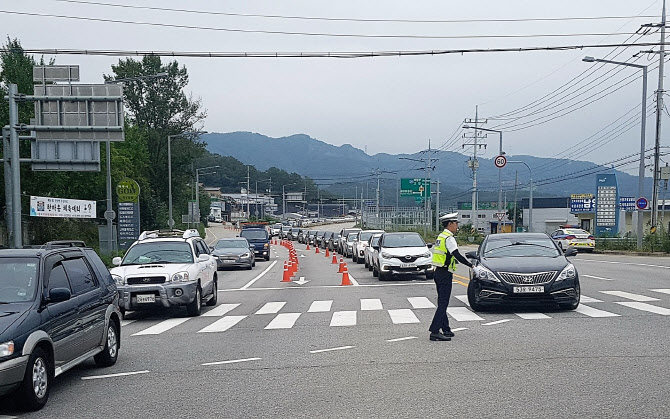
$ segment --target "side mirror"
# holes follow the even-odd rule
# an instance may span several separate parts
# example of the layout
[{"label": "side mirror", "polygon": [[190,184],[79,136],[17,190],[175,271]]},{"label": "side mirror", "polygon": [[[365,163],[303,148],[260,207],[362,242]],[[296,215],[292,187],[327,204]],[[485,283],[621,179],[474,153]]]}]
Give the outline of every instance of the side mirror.
[{"label": "side mirror", "polygon": [[213,246],[209,246],[210,253],[212,251],[214,251],[214,247]]},{"label": "side mirror", "polygon": [[372,248],[378,251],[380,250],[380,246],[378,245],[376,245],[371,247],[374,247]]},{"label": "side mirror", "polygon": [[434,244],[432,243],[427,243],[427,246],[429,249],[433,247]]},{"label": "side mirror", "polygon": [[250,245],[249,248],[250,250],[254,250],[256,248],[252,245]]},{"label": "side mirror", "polygon": [[472,251],[465,253],[465,257],[469,259],[476,259],[478,258],[477,253],[478,252]]},{"label": "side mirror", "polygon": [[122,258],[120,257],[114,257],[112,260],[112,264],[114,264],[116,266],[120,266],[122,261]]},{"label": "side mirror", "polygon": [[66,301],[71,298],[71,291],[67,288],[52,288],[49,292],[49,297],[48,303],[56,303]]},{"label": "side mirror", "polygon": [[207,254],[200,254],[198,258],[198,261],[201,262],[206,262],[210,260],[210,256]]},{"label": "side mirror", "polygon": [[564,256],[568,257],[577,255],[577,249],[573,247],[569,247],[565,250],[564,255]]}]

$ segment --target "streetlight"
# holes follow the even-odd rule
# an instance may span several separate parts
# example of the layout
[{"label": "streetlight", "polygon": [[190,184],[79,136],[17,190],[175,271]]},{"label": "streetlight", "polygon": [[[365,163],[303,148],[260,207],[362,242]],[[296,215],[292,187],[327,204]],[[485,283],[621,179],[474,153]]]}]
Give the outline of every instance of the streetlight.
[{"label": "streetlight", "polygon": [[[648,68],[644,65],[607,60],[586,56],[582,61],[591,63],[598,62],[613,64],[642,69],[643,73],[642,106],[641,121],[640,158],[638,176],[638,199],[644,196],[645,156],[646,114],[647,80]],[[642,210],[638,209],[637,230],[637,248],[642,249],[644,223],[643,222],[643,214]],[[656,208],[652,207],[652,212]]]},{"label": "streetlight", "polygon": [[[464,125],[463,128],[466,129],[474,129],[484,131],[497,133],[500,135],[499,146],[499,155],[504,155],[503,148],[502,143],[503,145],[503,132],[499,130],[490,129],[478,127],[473,127],[468,125]],[[502,209],[502,187],[501,174],[502,168],[498,168],[498,182],[499,186],[498,203],[498,211],[500,212]],[[500,232],[500,221],[498,224],[497,231]]]},{"label": "streetlight", "polygon": [[[530,173],[530,181],[529,204],[529,220],[528,229],[531,233],[533,229],[532,224],[533,201],[533,182],[532,171],[529,165],[522,161],[507,161],[507,163],[517,163],[525,165],[528,169]],[[514,215],[514,219],[516,219],[516,212]]]},{"label": "streetlight", "polygon": [[188,135],[199,135],[207,133],[207,131],[202,131],[196,132],[186,131],[181,133],[167,136],[168,166],[168,177],[169,199],[169,203],[168,226],[170,230],[174,229],[173,209],[172,188],[172,177],[171,154],[171,139],[181,137]]},{"label": "streetlight", "polygon": [[[258,182],[270,182],[270,189],[269,194],[271,197],[272,179],[270,178],[267,179],[255,180],[256,186],[255,192],[256,196],[256,201],[258,201]],[[261,218],[265,217],[264,207],[265,207],[265,199],[261,200]],[[256,211],[256,212],[258,216],[258,211]],[[257,206],[258,202],[256,202]]]},{"label": "streetlight", "polygon": [[[197,168],[195,169],[196,175],[195,195],[196,205],[196,213],[197,217],[196,218],[198,223],[200,220],[200,216],[199,193],[199,179],[200,171],[204,170],[221,168],[219,167],[221,166],[217,165],[215,166],[205,167],[201,168]],[[211,174],[215,173],[215,171],[208,173],[204,173],[207,174]]]}]

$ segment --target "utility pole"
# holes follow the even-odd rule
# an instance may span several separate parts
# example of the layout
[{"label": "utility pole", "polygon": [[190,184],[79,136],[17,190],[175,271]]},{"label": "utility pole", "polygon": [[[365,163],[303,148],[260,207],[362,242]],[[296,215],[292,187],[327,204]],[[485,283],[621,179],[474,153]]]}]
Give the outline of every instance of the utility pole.
[{"label": "utility pole", "polygon": [[379,217],[380,197],[380,175],[381,173],[379,169],[375,169],[375,173],[377,176],[377,181],[376,200],[376,217]]},{"label": "utility pole", "polygon": [[12,225],[13,237],[12,244],[15,249],[20,249],[23,247],[22,240],[22,235],[20,181],[20,164],[19,141],[19,136],[17,128],[19,124],[19,119],[18,104],[16,100],[18,93],[18,86],[15,84],[8,84],[9,110],[9,123],[10,139],[9,146],[11,155],[12,201],[12,208],[7,208],[7,211],[12,211],[12,217],[13,227]]},{"label": "utility pole", "polygon": [[516,232],[517,216],[517,195],[518,175],[518,171],[515,171],[515,175],[514,194],[514,203],[513,224],[513,229],[514,234]]},{"label": "utility pole", "polygon": [[655,229],[658,219],[658,196],[660,183],[659,179],[660,171],[659,163],[660,155],[660,146],[662,123],[663,97],[664,95],[664,64],[665,60],[666,18],[666,1],[664,0],[663,3],[661,27],[661,37],[659,57],[659,77],[657,94],[656,125],[656,132],[654,154],[654,168],[652,200],[652,219],[651,224]]},{"label": "utility pole", "polygon": [[250,216],[250,201],[249,197],[250,185],[250,166],[248,166],[247,185],[246,193],[247,201],[247,220],[249,220]]},{"label": "utility pole", "polygon": [[475,119],[465,119],[464,124],[473,124],[474,132],[474,137],[467,137],[464,133],[464,138],[472,139],[473,143],[464,143],[461,147],[473,146],[473,159],[468,161],[468,166],[472,169],[473,175],[472,207],[472,216],[471,214],[473,228],[478,232],[478,202],[477,179],[477,172],[479,165],[477,158],[477,151],[482,147],[486,148],[486,144],[478,142],[481,139],[486,138],[486,135],[480,136],[478,128],[478,124],[483,123],[487,123],[487,120],[479,121],[478,116],[478,106],[476,106]]},{"label": "utility pole", "polygon": [[438,178],[436,181],[437,190],[436,193],[436,202],[435,223],[436,229],[439,233],[440,229],[439,219],[440,215],[440,181]]}]

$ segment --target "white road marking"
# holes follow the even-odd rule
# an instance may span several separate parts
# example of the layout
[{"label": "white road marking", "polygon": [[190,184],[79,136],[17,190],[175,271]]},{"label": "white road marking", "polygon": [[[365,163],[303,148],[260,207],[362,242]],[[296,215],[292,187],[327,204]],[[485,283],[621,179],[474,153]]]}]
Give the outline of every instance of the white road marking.
[{"label": "white road marking", "polygon": [[315,301],[313,302],[308,310],[308,312],[328,312],[330,311],[332,306],[333,300],[322,300],[320,301]]},{"label": "white road marking", "polygon": [[131,324],[137,320],[122,320],[121,325],[122,327]]},{"label": "white road marking", "polygon": [[94,379],[111,378],[124,376],[128,376],[148,373],[151,371],[145,370],[141,371],[140,371],[121,373],[109,374],[105,375],[89,376],[81,377],[81,380],[90,380]]},{"label": "white road marking", "polygon": [[240,305],[241,304],[220,304],[213,309],[206,312],[202,314],[202,316],[209,317],[218,317],[222,316],[231,311]]},{"label": "white road marking", "polygon": [[538,319],[546,319],[551,318],[551,317],[539,312],[528,312],[524,313],[516,313],[514,314],[523,319],[531,320]]},{"label": "white road marking", "polygon": [[466,330],[469,328],[462,327],[460,328],[451,329],[452,332],[456,332],[464,330]]},{"label": "white road marking", "polygon": [[649,289],[652,291],[661,293],[670,294],[670,289]]},{"label": "white road marking", "polygon": [[656,301],[660,301],[659,299],[645,296],[637,294],[630,293],[622,291],[599,291],[602,293],[619,297],[629,299],[634,301],[643,302]]},{"label": "white road marking", "polygon": [[456,295],[455,298],[456,298],[465,304],[466,306],[470,307],[469,301],[468,300],[467,295]]},{"label": "white road marking", "polygon": [[255,313],[256,314],[274,314],[278,313],[281,309],[286,303],[287,302],[268,302]]},{"label": "white road marking", "polygon": [[245,362],[261,360],[263,358],[245,358],[247,359],[242,359],[232,360],[213,362],[200,364],[203,366],[211,366],[216,365],[231,364]]},{"label": "white road marking", "polygon": [[482,326],[494,325],[503,323],[511,321],[511,319],[502,319],[504,320],[500,320],[487,323],[482,324]]},{"label": "white road marking", "polygon": [[281,313],[276,316],[265,328],[266,330],[277,329],[288,329],[292,328],[299,317],[300,317],[301,313]]},{"label": "white road marking", "polygon": [[216,321],[208,326],[198,331],[198,333],[206,333],[223,332],[229,329],[234,326],[242,320],[248,316],[225,316],[220,319]]},{"label": "white road marking", "polygon": [[483,321],[484,319],[479,316],[471,311],[467,308],[463,307],[447,307],[447,313],[453,317],[457,321]]},{"label": "white road marking", "polygon": [[597,299],[583,295],[581,295],[580,298],[580,302],[583,303],[595,303],[604,302],[601,300]]},{"label": "white road marking", "polygon": [[610,261],[606,261],[587,259],[582,259],[580,258],[575,260],[592,262],[596,263],[600,263],[619,264],[636,266],[653,267],[665,269],[670,269],[670,266],[658,265],[648,264],[638,263],[626,262]]},{"label": "white road marking", "polygon": [[206,231],[207,232],[211,233],[212,236],[214,236],[214,240],[209,243],[208,245],[210,246],[215,242],[219,239],[218,238],[210,228],[207,228]]},{"label": "white road marking", "polygon": [[414,309],[433,308],[435,308],[435,305],[426,297],[407,297],[408,300]]},{"label": "white road marking", "polygon": [[592,317],[618,317],[621,315],[597,309],[581,304],[574,310],[574,311],[587,316]]},{"label": "white road marking", "polygon": [[361,310],[363,311],[382,310],[383,310],[382,303],[380,299],[360,299]]},{"label": "white road marking", "polygon": [[387,310],[390,316],[393,324],[403,324],[416,323],[420,323],[419,319],[416,316],[411,309],[396,309],[392,310]]},{"label": "white road marking", "polygon": [[357,311],[338,311],[333,313],[333,315],[331,319],[330,326],[355,326],[357,322]]},{"label": "white road marking", "polygon": [[18,417],[16,416],[10,416],[4,415],[0,415],[0,419],[18,419]]},{"label": "white road marking", "polygon": [[[250,291],[286,290],[287,289],[305,289],[312,290],[316,288],[336,288],[345,289],[348,287],[343,287],[339,285],[334,285],[312,286],[306,288],[300,287],[272,287],[240,289],[224,289],[218,291],[220,292]],[[424,281],[413,282],[392,284],[369,284],[357,285],[360,287],[395,287],[429,285],[434,287],[434,284],[429,283]]]},{"label": "white road marking", "polygon": [[313,350],[309,352],[312,353],[312,354],[326,352],[342,350],[347,349],[355,348],[355,346],[342,346],[344,347],[328,348],[330,349]]},{"label": "white road marking", "polygon": [[608,281],[612,281],[615,279],[601,277],[590,275],[583,274],[580,276],[584,277],[596,279]]},{"label": "white road marking", "polygon": [[189,320],[191,318],[172,318],[163,321],[155,325],[143,330],[133,334],[132,336],[151,335],[155,335],[160,334],[177,326]]},{"label": "white road marking", "polygon": [[670,309],[659,307],[649,304],[641,302],[615,302],[618,304],[635,309],[649,312],[662,315],[670,315]]},{"label": "white road marking", "polygon": [[409,340],[416,339],[418,338],[414,336],[408,336],[410,337],[405,337],[401,338],[391,339],[387,340],[387,342],[397,342]]},{"label": "white road marking", "polygon": [[354,277],[350,274],[349,273],[349,278],[353,285],[356,286],[360,286],[360,285]]},{"label": "white road marking", "polygon": [[247,289],[266,274],[269,271],[277,264],[277,260],[276,260],[272,262],[272,264],[263,271],[257,276],[242,287],[241,286],[240,290],[244,290]]}]

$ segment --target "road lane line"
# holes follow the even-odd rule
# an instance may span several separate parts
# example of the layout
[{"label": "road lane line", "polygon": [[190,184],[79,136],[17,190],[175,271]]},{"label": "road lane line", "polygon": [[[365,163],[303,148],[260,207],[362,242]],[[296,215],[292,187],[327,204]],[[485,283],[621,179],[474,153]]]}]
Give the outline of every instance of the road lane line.
[{"label": "road lane line", "polygon": [[231,311],[240,305],[239,303],[237,304],[221,304],[217,306],[213,309],[206,312],[202,314],[202,316],[207,317],[218,317],[222,316]]},{"label": "road lane line", "polygon": [[462,327],[460,328],[451,329],[452,332],[456,332],[466,330],[469,328]]},{"label": "road lane line", "polygon": [[355,326],[357,322],[357,311],[338,311],[333,313],[330,324],[331,327],[350,326]]},{"label": "road lane line", "polygon": [[644,296],[644,295],[635,294],[622,291],[599,291],[602,293],[619,297],[624,298],[635,301],[641,302],[660,301],[658,298]]},{"label": "road lane line", "polygon": [[[343,287],[339,285],[327,285],[304,287],[271,287],[240,289],[241,288],[229,289],[218,289],[219,292],[251,291],[263,291],[276,290],[299,289],[305,289],[312,290],[315,288],[338,288],[343,290],[347,288],[354,289],[356,288],[352,287]],[[423,282],[400,283],[394,284],[366,284],[358,285],[358,287],[392,287],[415,286],[426,286],[426,285],[434,287],[435,285],[431,283],[421,281]]]},{"label": "road lane line", "polygon": [[255,313],[256,314],[275,314],[279,312],[283,306],[287,303],[285,302],[268,302]]},{"label": "road lane line", "polygon": [[109,374],[105,375],[89,376],[81,377],[81,380],[90,380],[95,379],[110,378],[126,376],[133,376],[131,375],[145,374],[151,372],[147,370],[142,370],[144,371],[140,371],[121,373]]},{"label": "road lane line", "polygon": [[394,309],[392,310],[387,310],[390,316],[393,324],[401,324],[420,323],[420,321],[412,311],[411,309]]},{"label": "road lane line", "polygon": [[310,353],[314,354],[319,353],[334,351],[349,349],[355,348],[355,346],[345,346],[341,347],[331,348],[327,349],[315,350],[310,351]]},{"label": "road lane line", "polygon": [[276,316],[265,328],[266,330],[279,329],[288,329],[292,328],[299,317],[300,317],[301,313],[281,313]]},{"label": "road lane line", "polygon": [[208,333],[223,332],[229,329],[234,326],[242,320],[248,316],[225,316],[220,319],[216,321],[208,326],[198,331],[198,333]]},{"label": "road lane line", "polygon": [[598,318],[603,317],[620,317],[620,315],[602,310],[596,309],[586,305],[580,304],[574,311],[587,316],[592,317]]},{"label": "road lane line", "polygon": [[14,416],[0,415],[0,419],[18,419],[18,416]]},{"label": "road lane line", "polygon": [[531,320],[538,319],[546,319],[551,318],[551,317],[539,312],[531,312],[527,313],[516,313],[514,314],[523,319]]},{"label": "road lane line", "polygon": [[670,294],[670,289],[650,289],[650,291],[658,292],[661,293]]},{"label": "road lane line", "polygon": [[387,340],[387,342],[397,342],[409,340],[416,339],[418,338],[414,336],[410,336],[408,337],[399,338],[391,339]]},{"label": "road lane line", "polygon": [[590,275],[583,274],[580,276],[584,277],[596,279],[608,281],[612,281],[615,279],[601,277]]},{"label": "road lane line", "polygon": [[322,300],[320,301],[315,301],[313,302],[308,310],[308,312],[328,312],[330,311],[332,306],[333,300]]},{"label": "road lane line", "polygon": [[352,283],[354,286],[358,286],[360,285],[354,277],[349,274],[349,278]]},{"label": "road lane line", "polygon": [[580,297],[580,302],[583,303],[597,303],[604,302],[601,300],[586,296],[582,294]]},{"label": "road lane line", "polygon": [[667,316],[670,315],[670,309],[659,307],[649,304],[641,302],[615,302],[618,304],[635,309],[639,310]]},{"label": "road lane line", "polygon": [[435,308],[435,305],[426,297],[407,297],[408,300],[414,309],[424,309]]},{"label": "road lane line", "polygon": [[467,308],[463,307],[447,307],[447,313],[453,317],[457,321],[483,321],[484,319],[479,316],[471,311]]},{"label": "road lane line", "polygon": [[382,310],[383,310],[383,308],[382,303],[380,299],[360,299],[361,310],[363,311]]},{"label": "road lane line", "polygon": [[241,286],[240,290],[244,290],[247,289],[266,274],[269,271],[277,264],[277,260],[276,260],[272,262],[273,263],[257,276],[242,287]]},{"label": "road lane line", "polygon": [[122,327],[131,324],[137,320],[122,320],[121,325]]},{"label": "road lane line", "polygon": [[511,321],[511,319],[502,319],[504,320],[500,320],[487,323],[482,324],[482,326],[486,326],[499,324]]},{"label": "road lane line", "polygon": [[189,320],[191,318],[171,318],[173,319],[168,319],[148,328],[133,334],[132,336],[151,335],[155,335],[160,334],[177,326]]},{"label": "road lane line", "polygon": [[468,300],[467,295],[456,295],[455,298],[456,298],[465,304],[466,306],[470,307],[469,301]]},{"label": "road lane line", "polygon": [[263,358],[245,358],[247,359],[243,359],[231,360],[214,362],[204,363],[200,365],[202,366],[211,366],[218,365],[231,364],[245,362],[261,360]]},{"label": "road lane line", "polygon": [[583,259],[579,258],[575,260],[577,260],[598,263],[620,264],[636,266],[653,267],[665,269],[670,269],[670,266],[658,265],[649,264],[637,263],[628,262],[608,261],[604,261],[589,259]]},{"label": "road lane line", "polygon": [[206,232],[212,233],[211,234],[213,237],[214,235],[214,240],[209,242],[208,246],[210,246],[216,241],[218,241],[218,238],[210,228],[206,228]]}]

